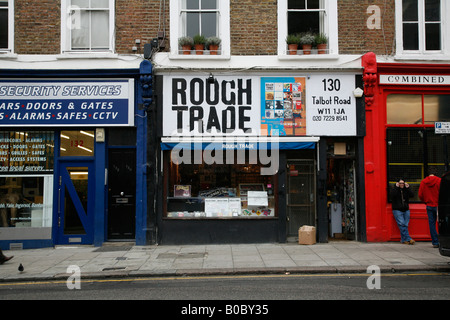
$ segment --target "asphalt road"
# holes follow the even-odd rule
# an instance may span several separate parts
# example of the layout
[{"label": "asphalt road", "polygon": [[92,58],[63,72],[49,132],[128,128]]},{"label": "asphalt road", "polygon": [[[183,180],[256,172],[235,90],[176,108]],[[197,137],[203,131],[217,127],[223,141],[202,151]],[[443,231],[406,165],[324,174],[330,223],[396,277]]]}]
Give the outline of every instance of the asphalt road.
[{"label": "asphalt road", "polygon": [[371,274],[356,274],[264,275],[192,277],[155,278],[89,279],[82,279],[78,282],[71,281],[68,285],[74,288],[69,290],[67,281],[0,283],[0,300],[132,300],[136,301],[171,300],[200,301],[204,300],[260,301],[283,300],[391,300],[397,299],[406,300],[450,300],[450,273],[412,273],[410,274],[384,274],[376,278],[369,278]]}]

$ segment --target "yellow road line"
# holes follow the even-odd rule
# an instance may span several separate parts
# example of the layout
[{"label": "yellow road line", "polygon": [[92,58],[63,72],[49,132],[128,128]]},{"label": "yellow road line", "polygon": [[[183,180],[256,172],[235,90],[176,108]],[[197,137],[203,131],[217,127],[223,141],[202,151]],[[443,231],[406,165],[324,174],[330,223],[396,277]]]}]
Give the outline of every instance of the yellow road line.
[{"label": "yellow road line", "polygon": [[[368,277],[372,275],[372,273],[348,273],[344,274],[285,274],[279,275],[275,274],[259,275],[235,275],[225,276],[221,275],[215,276],[199,276],[155,277],[124,278],[116,279],[84,279],[81,277],[80,282],[85,283],[131,282],[144,281],[165,281],[172,280],[170,281],[189,280],[206,280],[229,279],[240,279],[263,278],[291,278],[314,277]],[[19,282],[0,282],[0,286],[19,286],[32,285],[55,284],[66,284],[67,280],[49,280],[47,281]],[[396,273],[380,274],[381,277],[393,277],[416,276],[437,276],[450,275],[449,273],[439,273],[434,272],[430,273]]]}]

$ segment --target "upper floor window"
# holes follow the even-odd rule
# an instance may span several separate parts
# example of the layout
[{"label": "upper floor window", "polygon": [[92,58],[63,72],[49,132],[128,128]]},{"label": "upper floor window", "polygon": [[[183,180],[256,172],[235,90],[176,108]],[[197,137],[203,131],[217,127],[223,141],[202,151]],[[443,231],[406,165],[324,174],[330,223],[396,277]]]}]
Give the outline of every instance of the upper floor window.
[{"label": "upper floor window", "polygon": [[219,13],[217,0],[182,0],[181,17],[181,24],[183,35],[193,37],[198,34],[204,35],[205,37],[218,36],[218,29]]},{"label": "upper floor window", "polygon": [[[229,0],[170,0],[170,9],[171,15],[170,19],[171,27],[170,43],[171,47],[171,53],[176,55],[182,52],[181,45],[178,40],[183,37],[189,37],[193,39],[197,36],[202,35],[205,40],[215,38],[215,40],[220,39],[219,54],[224,55],[229,55],[230,49],[230,32],[229,23],[230,17]],[[206,45],[202,53],[207,55],[211,54],[211,49]],[[190,51],[182,51],[186,53],[190,53]]]},{"label": "upper floor window", "polygon": [[324,28],[325,8],[323,0],[288,0],[288,34],[299,34],[307,32],[316,33],[325,32]]},{"label": "upper floor window", "polygon": [[14,33],[13,29],[14,27],[14,23],[13,0],[0,0],[0,52],[13,52],[13,37]]},{"label": "upper floor window", "polygon": [[114,43],[113,39],[114,35],[114,0],[62,0],[62,51],[101,52],[112,52]]},{"label": "upper floor window", "polygon": [[338,54],[338,36],[337,31],[338,27],[337,12],[337,0],[278,0],[278,55],[286,55],[288,51],[287,40],[288,35],[300,35],[308,33],[314,36],[321,35],[327,39],[327,54]]},{"label": "upper floor window", "polygon": [[437,54],[443,54],[447,49],[445,46],[445,40],[448,35],[447,26],[445,22],[449,15],[446,11],[446,1],[440,0],[403,0],[396,2],[397,38],[397,51],[399,55],[403,54],[407,55],[416,54],[422,55]]}]

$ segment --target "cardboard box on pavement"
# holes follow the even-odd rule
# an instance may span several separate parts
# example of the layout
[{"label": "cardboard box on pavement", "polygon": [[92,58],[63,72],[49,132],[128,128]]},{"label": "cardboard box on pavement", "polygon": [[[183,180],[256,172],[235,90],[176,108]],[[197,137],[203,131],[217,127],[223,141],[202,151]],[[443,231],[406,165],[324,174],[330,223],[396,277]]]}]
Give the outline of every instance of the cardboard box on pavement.
[{"label": "cardboard box on pavement", "polygon": [[298,233],[299,231],[299,244],[306,245],[311,245],[316,243],[316,228],[313,226],[309,226],[303,225],[305,226],[300,227]]}]

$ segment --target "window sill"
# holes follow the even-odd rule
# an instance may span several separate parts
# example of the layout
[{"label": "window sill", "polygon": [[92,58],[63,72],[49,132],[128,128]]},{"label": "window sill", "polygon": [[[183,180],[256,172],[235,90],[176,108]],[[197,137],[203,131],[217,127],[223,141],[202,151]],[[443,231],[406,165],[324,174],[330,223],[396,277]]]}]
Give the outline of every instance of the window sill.
[{"label": "window sill", "polygon": [[110,52],[65,52],[58,55],[57,54],[56,58],[61,60],[66,59],[97,59],[95,58],[102,59],[116,59],[120,56],[118,54]]},{"label": "window sill", "polygon": [[230,55],[222,54],[212,55],[206,50],[205,49],[204,54],[197,54],[196,55],[195,50],[192,50],[190,54],[179,54],[178,52],[169,54],[169,59],[174,60],[230,60],[231,56]]},{"label": "window sill", "polygon": [[398,54],[394,56],[394,60],[405,61],[409,60],[428,61],[449,61],[450,59],[450,55],[441,53],[439,54],[423,54],[415,53],[413,54]]},{"label": "window sill", "polygon": [[339,59],[339,55],[337,54],[322,54],[312,53],[308,55],[303,54],[299,54],[291,55],[283,53],[278,55],[278,59],[281,60],[285,61],[296,60],[335,60]]},{"label": "window sill", "polygon": [[18,56],[18,55],[9,51],[0,51],[0,58],[12,59],[16,59]]}]

